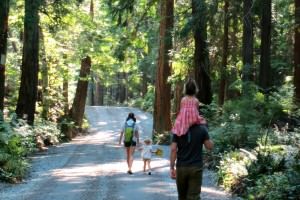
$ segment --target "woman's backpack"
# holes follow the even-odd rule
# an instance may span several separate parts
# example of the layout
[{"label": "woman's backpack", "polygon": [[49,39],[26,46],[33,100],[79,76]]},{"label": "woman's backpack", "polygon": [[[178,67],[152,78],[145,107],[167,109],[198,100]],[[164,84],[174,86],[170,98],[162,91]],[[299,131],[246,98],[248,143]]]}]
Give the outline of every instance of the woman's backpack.
[{"label": "woman's backpack", "polygon": [[135,124],[134,122],[132,123],[128,123],[128,120],[125,124],[125,128],[124,133],[125,134],[124,137],[124,142],[131,142],[133,138],[134,134],[134,128]]}]

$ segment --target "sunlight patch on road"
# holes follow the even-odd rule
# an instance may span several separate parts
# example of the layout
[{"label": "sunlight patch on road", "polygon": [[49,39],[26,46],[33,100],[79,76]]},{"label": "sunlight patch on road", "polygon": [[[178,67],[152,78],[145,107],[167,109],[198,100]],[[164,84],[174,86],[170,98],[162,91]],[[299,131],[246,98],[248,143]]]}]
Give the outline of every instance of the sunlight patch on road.
[{"label": "sunlight patch on road", "polygon": [[140,120],[146,120],[150,118],[146,115],[142,114],[140,114],[140,116],[139,114],[137,118]]},{"label": "sunlight patch on road", "polygon": [[58,181],[63,181],[76,183],[80,182],[84,182],[86,178],[87,179],[92,177],[105,176],[109,176],[117,174],[124,171],[121,170],[124,169],[125,165],[123,163],[119,162],[111,162],[113,163],[99,164],[90,164],[82,166],[71,167],[69,168],[57,169],[52,171],[52,175],[57,178]]},{"label": "sunlight patch on road", "polygon": [[224,192],[215,190],[214,188],[206,187],[202,186],[201,189],[202,193],[207,193],[211,194],[218,195],[226,197],[228,195]]},{"label": "sunlight patch on road", "polygon": [[102,121],[101,121],[96,124],[98,125],[107,125],[109,123]]}]

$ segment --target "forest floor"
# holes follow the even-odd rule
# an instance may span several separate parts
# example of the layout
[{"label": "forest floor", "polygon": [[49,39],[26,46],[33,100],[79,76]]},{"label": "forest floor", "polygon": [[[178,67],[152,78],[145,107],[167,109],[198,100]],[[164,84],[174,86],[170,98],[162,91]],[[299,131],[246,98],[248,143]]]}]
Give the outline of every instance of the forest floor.
[{"label": "forest floor", "polygon": [[[138,124],[140,128],[142,139],[149,137],[151,133],[152,125],[152,116],[135,108],[119,107],[86,107],[86,114],[90,124],[89,134],[84,136],[78,136],[72,142],[62,144],[49,148],[47,152],[37,153],[31,156],[32,164],[29,177],[24,182],[15,185],[0,183],[0,199],[7,200],[123,200],[131,199],[134,200],[158,200],[177,199],[177,194],[175,181],[169,178],[169,146],[158,146],[163,149],[163,157],[154,156],[151,164],[153,169],[152,175],[147,175],[142,172],[142,162],[140,156],[140,152],[135,152],[135,160],[133,164],[133,175],[126,174],[127,168],[125,161],[125,155],[123,147],[118,145],[118,141],[120,133],[120,128],[129,112],[134,112],[137,117]],[[205,169],[204,173],[201,197],[204,200],[230,200],[234,199],[216,186],[214,173]],[[154,145],[154,150],[157,146],[158,145]]]}]

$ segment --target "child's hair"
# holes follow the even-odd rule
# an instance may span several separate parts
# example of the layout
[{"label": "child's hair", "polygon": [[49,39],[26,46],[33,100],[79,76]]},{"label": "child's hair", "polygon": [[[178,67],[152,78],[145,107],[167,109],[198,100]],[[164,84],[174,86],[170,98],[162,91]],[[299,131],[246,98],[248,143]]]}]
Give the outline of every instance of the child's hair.
[{"label": "child's hair", "polygon": [[194,80],[191,78],[190,77],[186,83],[185,82],[184,89],[184,94],[187,95],[191,96],[195,95],[198,91],[197,85],[195,81],[196,80]]},{"label": "child's hair", "polygon": [[150,140],[152,139],[145,139],[144,142],[146,145],[150,145],[152,141]]}]

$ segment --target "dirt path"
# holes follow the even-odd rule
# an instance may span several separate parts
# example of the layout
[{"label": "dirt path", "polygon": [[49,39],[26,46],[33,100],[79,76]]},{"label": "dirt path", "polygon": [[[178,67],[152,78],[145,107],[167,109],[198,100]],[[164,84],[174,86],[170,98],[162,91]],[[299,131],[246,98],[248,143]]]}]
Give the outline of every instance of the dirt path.
[{"label": "dirt path", "polygon": [[[70,143],[62,144],[56,147],[51,148],[45,153],[37,154],[31,157],[32,161],[32,166],[30,176],[23,184],[14,185],[0,184],[0,200],[90,200],[120,200],[124,199],[139,200],[158,200],[177,199],[177,195],[175,182],[168,177],[169,165],[168,160],[169,150],[167,146],[163,146],[164,152],[164,157],[154,157],[152,163],[153,172],[151,176],[143,174],[140,153],[136,152],[133,167],[133,175],[126,174],[126,164],[124,158],[124,149],[118,145],[119,131],[124,120],[129,112],[134,112],[137,116],[142,138],[149,137],[152,129],[152,116],[137,109],[121,107],[86,107],[86,113],[91,125],[90,134],[86,136],[81,136],[76,138]],[[211,172],[205,170],[202,191],[202,199],[207,200],[226,200],[232,199],[223,192],[214,186],[213,176]]]}]

